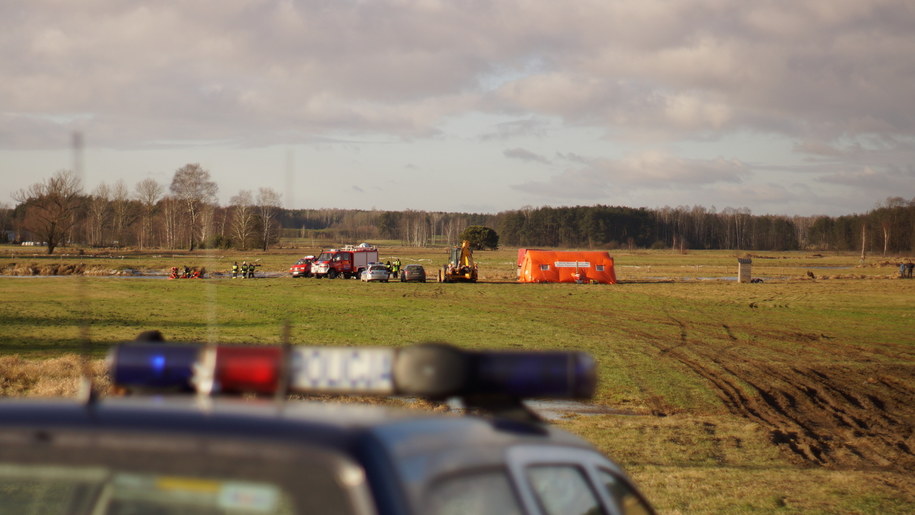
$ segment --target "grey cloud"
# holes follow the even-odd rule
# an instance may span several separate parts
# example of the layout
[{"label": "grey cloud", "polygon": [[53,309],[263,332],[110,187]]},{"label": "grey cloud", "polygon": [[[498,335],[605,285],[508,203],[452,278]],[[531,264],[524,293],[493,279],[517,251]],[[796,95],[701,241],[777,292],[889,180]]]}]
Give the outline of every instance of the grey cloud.
[{"label": "grey cloud", "polygon": [[592,160],[574,153],[568,153],[558,152],[556,155],[558,159],[565,160],[581,164],[589,164]]},{"label": "grey cloud", "polygon": [[503,151],[503,155],[509,158],[522,160],[528,162],[536,162],[544,164],[550,164],[549,159],[528,150],[521,148],[513,148],[511,149],[507,149]]},{"label": "grey cloud", "polygon": [[740,183],[750,172],[749,167],[740,161],[720,159],[711,160],[677,158],[664,153],[648,152],[618,160],[595,159],[587,166],[568,169],[546,181],[531,181],[513,186],[518,190],[545,196],[588,199],[599,198],[613,192],[630,189],[667,190],[686,187],[700,187],[721,183]]},{"label": "grey cloud", "polygon": [[880,169],[868,166],[852,168],[828,174],[823,174],[816,179],[819,183],[847,186],[858,190],[865,196],[872,198],[876,192],[896,192],[915,191],[915,166],[909,165],[904,167],[893,166]]},{"label": "grey cloud", "polygon": [[[849,169],[851,164],[881,168],[913,162],[915,68],[910,54],[915,45],[915,11],[908,0],[845,2],[822,0],[797,3],[765,2],[744,6],[712,0],[614,2],[583,0],[573,10],[561,2],[421,2],[382,0],[370,2],[257,2],[230,0],[156,4],[95,0],[84,2],[0,3],[0,149],[56,147],[75,128],[91,132],[92,141],[113,147],[132,148],[181,141],[261,145],[367,137],[411,140],[439,137],[447,119],[475,112],[516,119],[480,137],[485,141],[545,135],[565,127],[598,128],[614,139],[660,142],[706,139],[732,131],[782,135],[799,140],[795,152]],[[648,170],[623,162],[584,163],[570,175],[580,181],[611,174],[619,181],[639,184],[631,169]],[[680,173],[660,181],[741,176],[736,170],[707,163],[699,176],[683,161],[666,163]],[[873,136],[898,143],[889,147],[847,144]],[[60,116],[85,112],[90,118],[62,122]],[[571,155],[556,158],[576,162]]]},{"label": "grey cloud", "polygon": [[544,137],[548,132],[549,126],[549,122],[543,120],[531,118],[501,123],[496,125],[493,131],[480,136],[481,141],[502,140],[506,140],[521,137]]}]

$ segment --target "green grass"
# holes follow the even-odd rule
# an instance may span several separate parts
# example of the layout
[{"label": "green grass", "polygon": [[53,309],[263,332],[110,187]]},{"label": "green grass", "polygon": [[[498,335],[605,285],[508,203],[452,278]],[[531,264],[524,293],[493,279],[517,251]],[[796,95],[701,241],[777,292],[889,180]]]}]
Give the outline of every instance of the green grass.
[{"label": "green grass", "polygon": [[[513,283],[515,251],[477,252],[485,282],[474,284],[365,284],[357,281],[278,278],[250,280],[215,279],[198,281],[77,277],[27,279],[0,277],[0,354],[42,359],[80,351],[84,324],[99,358],[111,343],[131,339],[142,330],[160,329],[170,341],[279,343],[286,322],[294,344],[400,346],[421,341],[444,341],[468,348],[585,350],[598,361],[600,385],[595,402],[635,414],[631,416],[577,416],[558,423],[586,438],[626,466],[662,512],[795,512],[902,513],[913,508],[915,483],[909,476],[886,470],[836,470],[802,467],[778,450],[760,425],[729,413],[709,381],[685,364],[692,358],[712,370],[737,365],[708,361],[716,356],[733,356],[774,367],[842,367],[849,370],[904,370],[893,377],[910,385],[915,356],[915,281],[890,280],[887,266],[862,268],[859,279],[826,279],[800,280],[808,263],[828,262],[828,266],[855,266],[857,255],[811,257],[803,253],[783,254],[777,259],[754,258],[754,269],[779,274],[792,270],[792,279],[753,284],[692,279],[716,266],[719,276],[736,275],[735,253],[630,252],[617,255],[619,285],[542,285]],[[179,256],[134,256],[97,258],[108,266],[123,263],[142,269],[184,264],[216,270],[242,255],[203,252]],[[245,257],[263,260],[264,270],[283,271],[298,257],[315,250],[296,248]],[[442,249],[397,249],[381,252],[433,268],[445,260]],[[753,385],[738,384],[748,397],[754,395]],[[0,259],[0,264],[23,259],[18,255]]]},{"label": "green grass", "polygon": [[298,279],[170,281],[160,279],[70,278],[44,279],[0,278],[0,323],[5,329],[0,337],[0,352],[39,356],[75,348],[83,321],[88,322],[92,339],[105,346],[151,328],[161,329],[169,339],[232,342],[278,343],[283,323],[289,322],[293,341],[312,344],[353,344],[400,345],[426,340],[448,341],[471,348],[567,348],[591,351],[602,365],[600,401],[634,402],[658,394],[677,408],[712,410],[717,403],[704,389],[702,381],[675,364],[657,361],[664,350],[697,342],[718,346],[741,345],[746,355],[774,361],[792,360],[802,348],[806,363],[847,360],[847,353],[805,348],[797,343],[807,338],[828,339],[833,349],[853,351],[870,360],[896,359],[872,351],[877,346],[905,347],[911,352],[915,343],[915,317],[909,301],[912,290],[908,281],[806,282],[782,284],[742,285],[718,282],[621,284],[616,286],[493,284],[365,284],[358,281]]}]

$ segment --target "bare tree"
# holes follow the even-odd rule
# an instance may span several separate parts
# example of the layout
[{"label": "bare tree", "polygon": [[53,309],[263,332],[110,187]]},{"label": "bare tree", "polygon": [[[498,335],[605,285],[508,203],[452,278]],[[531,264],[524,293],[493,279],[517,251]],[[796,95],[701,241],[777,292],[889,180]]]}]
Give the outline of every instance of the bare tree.
[{"label": "bare tree", "polygon": [[257,204],[258,216],[261,223],[261,241],[263,250],[267,250],[269,243],[277,236],[276,217],[280,208],[281,198],[279,193],[269,188],[260,188],[257,197]]},{"label": "bare tree", "polygon": [[236,246],[243,250],[247,249],[247,245],[254,233],[255,215],[256,217],[254,202],[251,191],[247,190],[243,190],[229,200],[232,207],[232,213],[231,232],[236,241]]},{"label": "bare tree", "polygon": [[200,211],[199,218],[199,226],[200,230],[199,235],[201,245],[209,244],[211,246],[215,242],[212,234],[215,223],[216,207],[213,203],[204,203]]},{"label": "bare tree", "polygon": [[127,229],[133,222],[136,216],[134,208],[131,204],[129,191],[123,180],[119,180],[114,186],[111,191],[111,210],[114,238],[120,247],[127,245]]},{"label": "bare tree", "polygon": [[81,200],[82,189],[80,181],[74,172],[67,170],[61,170],[45,182],[35,184],[14,194],[14,199],[25,206],[25,215],[24,226],[47,244],[48,254],[52,254],[57,246],[64,241],[66,235],[76,222]]},{"label": "bare tree", "polygon": [[212,203],[218,190],[218,186],[210,178],[210,173],[195,163],[186,165],[176,171],[169,189],[179,201],[183,204],[188,226],[189,249],[194,251],[197,241],[197,236],[203,231],[199,225],[201,221],[201,213],[205,205]]},{"label": "bare tree", "polygon": [[0,243],[5,243],[9,241],[12,241],[16,238],[9,233],[16,233],[11,229],[14,227],[13,218],[13,209],[4,203],[0,203]]},{"label": "bare tree", "polygon": [[167,248],[178,248],[179,230],[178,222],[179,208],[179,202],[172,196],[167,196],[162,199],[161,205],[162,211],[163,228],[165,244]]},{"label": "bare tree", "polygon": [[138,243],[140,250],[149,244],[149,240],[151,233],[152,222],[157,203],[163,192],[163,188],[155,179],[148,178],[138,183],[135,188],[135,198],[139,201],[141,208],[141,213],[140,228],[138,238]]},{"label": "bare tree", "polygon": [[110,188],[104,183],[100,183],[95,189],[88,200],[87,207],[86,234],[88,244],[92,246],[101,246],[104,242],[104,234],[108,222],[110,211]]}]

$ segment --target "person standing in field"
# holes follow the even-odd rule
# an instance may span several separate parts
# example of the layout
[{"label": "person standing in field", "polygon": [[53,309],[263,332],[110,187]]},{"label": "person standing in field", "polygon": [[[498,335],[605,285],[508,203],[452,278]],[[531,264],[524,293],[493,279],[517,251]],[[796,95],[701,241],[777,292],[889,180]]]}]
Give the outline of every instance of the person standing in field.
[{"label": "person standing in field", "polygon": [[906,264],[906,277],[908,278],[912,278],[913,276],[913,269],[915,269],[915,265],[912,261],[908,261]]},{"label": "person standing in field", "polygon": [[906,278],[907,272],[907,270],[906,263],[902,262],[899,265],[899,274],[900,278]]},{"label": "person standing in field", "polygon": [[393,262],[392,263],[392,270],[393,278],[396,279],[398,278],[398,274],[400,270],[401,264],[401,260],[400,262],[399,258],[395,258]]},{"label": "person standing in field", "polygon": [[233,279],[237,278],[239,267],[237,261],[233,263],[232,270],[232,277]]},{"label": "person standing in field", "polygon": [[241,266],[241,276],[243,279],[246,278],[247,274],[248,266],[246,261],[243,261],[242,265]]}]

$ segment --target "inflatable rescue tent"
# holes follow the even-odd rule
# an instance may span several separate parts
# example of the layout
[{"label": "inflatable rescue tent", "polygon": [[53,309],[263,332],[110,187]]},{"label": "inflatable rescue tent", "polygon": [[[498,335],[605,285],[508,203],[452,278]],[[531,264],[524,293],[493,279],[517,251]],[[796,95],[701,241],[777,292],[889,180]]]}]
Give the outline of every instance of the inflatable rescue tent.
[{"label": "inflatable rescue tent", "polygon": [[607,252],[595,251],[552,251],[523,249],[524,253],[519,252],[519,282],[538,283],[550,282],[573,283],[587,283],[616,284],[613,258]]}]

